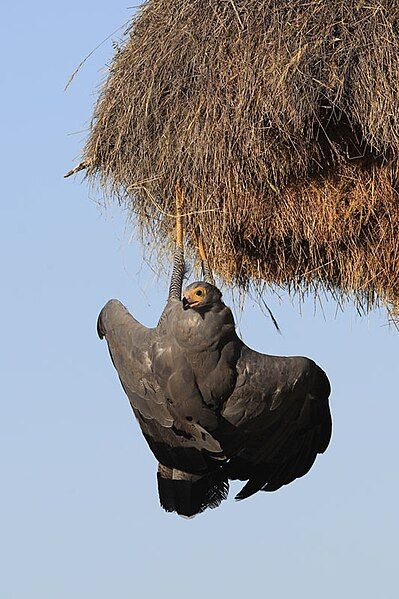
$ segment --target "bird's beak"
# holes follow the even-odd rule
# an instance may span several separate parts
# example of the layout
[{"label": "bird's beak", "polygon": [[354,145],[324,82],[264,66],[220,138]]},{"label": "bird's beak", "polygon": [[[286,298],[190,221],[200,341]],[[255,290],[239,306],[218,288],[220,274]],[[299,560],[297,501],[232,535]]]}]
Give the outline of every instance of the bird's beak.
[{"label": "bird's beak", "polygon": [[193,296],[191,291],[185,291],[183,295],[182,303],[183,305],[183,309],[186,310],[193,307],[197,306],[199,303]]}]

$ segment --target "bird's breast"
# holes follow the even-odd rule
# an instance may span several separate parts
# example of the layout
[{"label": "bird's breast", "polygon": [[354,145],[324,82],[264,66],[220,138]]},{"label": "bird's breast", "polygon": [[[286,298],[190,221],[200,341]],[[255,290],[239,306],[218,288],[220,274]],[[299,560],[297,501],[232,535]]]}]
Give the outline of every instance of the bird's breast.
[{"label": "bird's breast", "polygon": [[208,351],[213,349],[218,345],[221,335],[221,323],[219,323],[213,318],[209,318],[207,314],[203,315],[192,310],[183,313],[183,316],[175,321],[173,331],[175,340],[181,348],[188,352]]}]

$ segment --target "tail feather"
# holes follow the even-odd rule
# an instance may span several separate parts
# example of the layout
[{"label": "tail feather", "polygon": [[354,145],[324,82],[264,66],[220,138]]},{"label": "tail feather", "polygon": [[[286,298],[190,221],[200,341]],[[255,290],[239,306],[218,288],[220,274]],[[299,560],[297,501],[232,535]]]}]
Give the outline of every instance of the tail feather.
[{"label": "tail feather", "polygon": [[221,469],[201,476],[185,473],[175,469],[168,473],[164,467],[160,466],[157,476],[159,497],[161,506],[168,512],[176,512],[180,515],[188,517],[192,517],[208,508],[214,508],[220,505],[221,501],[227,498],[229,487],[228,481]]}]

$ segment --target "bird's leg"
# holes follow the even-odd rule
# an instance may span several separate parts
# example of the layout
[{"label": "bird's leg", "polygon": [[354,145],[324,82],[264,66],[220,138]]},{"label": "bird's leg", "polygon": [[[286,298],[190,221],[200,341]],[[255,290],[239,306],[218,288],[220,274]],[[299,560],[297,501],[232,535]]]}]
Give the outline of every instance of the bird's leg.
[{"label": "bird's leg", "polygon": [[201,267],[203,275],[205,281],[213,285],[215,284],[213,274],[208,262],[205,251],[203,243],[201,234],[197,231],[196,237],[198,254],[200,258],[201,262]]},{"label": "bird's leg", "polygon": [[169,289],[168,300],[173,299],[181,299],[182,286],[185,272],[184,250],[183,233],[183,219],[182,215],[183,199],[183,193],[179,184],[176,187],[176,245],[174,254],[173,269]]}]

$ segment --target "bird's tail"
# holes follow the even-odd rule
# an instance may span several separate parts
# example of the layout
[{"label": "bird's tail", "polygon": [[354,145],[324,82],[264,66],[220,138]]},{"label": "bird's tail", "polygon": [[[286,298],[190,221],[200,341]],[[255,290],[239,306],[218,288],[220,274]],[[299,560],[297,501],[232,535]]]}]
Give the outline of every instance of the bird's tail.
[{"label": "bird's tail", "polygon": [[221,469],[202,475],[194,475],[174,469],[167,468],[160,464],[157,472],[158,490],[160,503],[164,510],[171,512],[177,512],[180,516],[192,517],[208,508],[215,508],[227,497],[229,489],[229,484],[227,478]]}]

